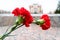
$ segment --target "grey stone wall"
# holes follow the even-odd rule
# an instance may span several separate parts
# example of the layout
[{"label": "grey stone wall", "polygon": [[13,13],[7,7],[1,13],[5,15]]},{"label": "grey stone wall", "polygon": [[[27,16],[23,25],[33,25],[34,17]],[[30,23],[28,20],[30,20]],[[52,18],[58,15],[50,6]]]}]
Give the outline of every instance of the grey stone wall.
[{"label": "grey stone wall", "polygon": [[[12,26],[16,20],[16,17],[12,16],[0,16],[0,26]],[[51,22],[51,26],[54,27],[60,27],[60,16],[53,16],[55,17],[50,17]],[[38,16],[36,17],[33,18],[35,19],[40,19]]]},{"label": "grey stone wall", "polygon": [[0,16],[0,26],[12,26],[14,23],[16,19],[16,17],[12,16]]},{"label": "grey stone wall", "polygon": [[[29,25],[31,26],[27,28],[28,27],[23,26],[11,33],[10,35],[15,35],[13,36],[8,37],[4,40],[60,40],[60,17],[56,16],[54,17],[50,17],[51,21],[51,25],[50,29],[46,30],[42,30],[40,26],[33,24]],[[10,27],[11,28],[14,23],[16,19],[16,17],[11,17],[13,16],[9,17],[6,17],[8,16],[2,17],[0,15],[0,35],[1,35]],[[35,17],[36,20],[36,18],[39,19],[39,17]]]}]

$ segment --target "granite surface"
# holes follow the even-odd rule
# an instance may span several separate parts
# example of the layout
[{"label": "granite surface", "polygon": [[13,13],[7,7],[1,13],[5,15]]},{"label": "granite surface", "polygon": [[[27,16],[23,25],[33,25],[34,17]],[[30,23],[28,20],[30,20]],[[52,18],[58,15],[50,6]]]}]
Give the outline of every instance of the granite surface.
[{"label": "granite surface", "polygon": [[[40,26],[33,24],[29,25],[31,26],[27,28],[28,27],[23,26],[11,33],[12,34],[9,34],[14,36],[10,36],[5,39],[6,40],[60,40],[60,17],[56,16],[54,17],[50,17],[51,21],[51,25],[50,29],[46,30],[42,30]],[[0,35],[2,35],[7,29],[8,28],[10,27],[11,28],[14,23],[16,19],[16,17],[0,17]],[[36,20],[36,18],[39,19],[39,17],[35,17]]]}]

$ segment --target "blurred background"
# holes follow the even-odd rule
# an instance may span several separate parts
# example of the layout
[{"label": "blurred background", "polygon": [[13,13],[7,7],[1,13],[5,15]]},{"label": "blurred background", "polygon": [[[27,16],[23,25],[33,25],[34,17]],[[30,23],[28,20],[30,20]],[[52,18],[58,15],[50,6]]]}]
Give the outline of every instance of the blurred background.
[{"label": "blurred background", "polygon": [[36,3],[36,7],[37,5],[41,7],[41,9],[43,12],[44,13],[51,13],[49,12],[55,13],[53,12],[57,9],[58,5],[59,4],[60,4],[59,0],[29,0],[31,1],[27,0],[0,0],[0,12],[2,10],[6,11],[10,11],[11,12],[14,8],[19,7],[19,8],[24,7],[28,10],[30,11],[29,7],[32,6],[34,6]]}]

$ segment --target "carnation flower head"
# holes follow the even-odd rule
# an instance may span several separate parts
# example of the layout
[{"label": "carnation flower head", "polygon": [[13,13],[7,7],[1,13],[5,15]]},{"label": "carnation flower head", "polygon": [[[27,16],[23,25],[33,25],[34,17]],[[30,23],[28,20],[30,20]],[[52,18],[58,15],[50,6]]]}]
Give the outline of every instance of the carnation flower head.
[{"label": "carnation flower head", "polygon": [[20,9],[19,8],[15,8],[12,12],[13,15],[14,13],[14,16],[19,16],[20,14]]},{"label": "carnation flower head", "polygon": [[49,16],[47,14],[43,14],[45,15],[42,15],[41,19],[44,19],[44,24],[40,25],[41,26],[43,30],[45,30],[49,29],[51,24],[50,21]]},{"label": "carnation flower head", "polygon": [[13,13],[14,15],[19,17],[19,16],[23,18],[24,19],[23,24],[27,27],[29,27],[29,23],[30,25],[33,21],[33,17],[29,14],[31,13],[23,7],[19,8],[21,9],[17,8],[12,11],[12,15]]},{"label": "carnation flower head", "polygon": [[27,27],[29,27],[29,24],[33,22],[33,18],[30,14],[30,12],[23,7],[20,9],[20,14],[24,19],[24,20],[23,24]]}]

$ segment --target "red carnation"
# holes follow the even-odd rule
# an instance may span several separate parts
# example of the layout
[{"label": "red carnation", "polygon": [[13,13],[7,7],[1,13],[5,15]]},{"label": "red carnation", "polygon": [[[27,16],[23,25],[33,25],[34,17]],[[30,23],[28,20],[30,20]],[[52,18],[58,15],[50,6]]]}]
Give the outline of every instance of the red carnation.
[{"label": "red carnation", "polygon": [[27,27],[29,27],[29,24],[33,22],[33,17],[31,16],[29,11],[22,7],[20,10],[20,15],[24,18],[24,22],[22,23]]},{"label": "red carnation", "polygon": [[45,15],[42,15],[41,19],[44,19],[45,22],[43,22],[45,23],[41,25],[42,29],[45,30],[49,29],[50,27],[50,20],[48,15],[47,14],[43,14]]},{"label": "red carnation", "polygon": [[19,16],[20,14],[20,10],[21,9],[17,8],[13,10],[12,13],[13,14],[15,15],[13,16]]}]

